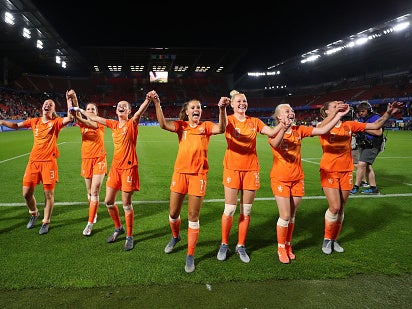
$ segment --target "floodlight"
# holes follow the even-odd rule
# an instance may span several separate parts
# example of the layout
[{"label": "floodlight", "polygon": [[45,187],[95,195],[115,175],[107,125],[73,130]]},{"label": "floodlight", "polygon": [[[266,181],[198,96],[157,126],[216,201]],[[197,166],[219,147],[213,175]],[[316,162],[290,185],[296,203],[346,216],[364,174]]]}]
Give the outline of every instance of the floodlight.
[{"label": "floodlight", "polygon": [[14,22],[15,20],[14,16],[10,13],[9,12],[5,12],[4,19],[5,22],[11,25],[13,25],[16,23]]}]

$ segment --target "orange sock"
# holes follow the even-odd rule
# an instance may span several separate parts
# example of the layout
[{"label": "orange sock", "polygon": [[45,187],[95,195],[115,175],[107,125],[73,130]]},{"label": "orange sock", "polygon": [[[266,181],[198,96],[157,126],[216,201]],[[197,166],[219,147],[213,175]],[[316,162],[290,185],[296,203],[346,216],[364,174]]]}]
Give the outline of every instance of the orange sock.
[{"label": "orange sock", "polygon": [[288,232],[288,227],[280,226],[281,225],[276,225],[277,237],[278,246],[285,248],[286,240]]},{"label": "orange sock", "polygon": [[324,237],[326,239],[336,239],[333,237],[337,234],[337,230],[339,229],[338,223],[337,221],[331,222],[327,220],[325,220],[325,224]]},{"label": "orange sock", "polygon": [[295,225],[294,223],[290,223],[288,224],[286,240],[286,244],[289,244],[290,245],[294,229],[294,225]]},{"label": "orange sock", "polygon": [[98,206],[99,202],[97,201],[91,201],[89,207],[89,214],[88,221],[89,223],[93,223],[94,221],[94,219],[98,209]]},{"label": "orange sock", "polygon": [[230,231],[232,227],[233,223],[233,216],[229,216],[225,214],[223,214],[221,219],[221,223],[222,231],[221,230],[222,236],[222,243],[227,244],[229,244],[229,239]]},{"label": "orange sock", "polygon": [[112,205],[114,206],[110,207],[107,208],[110,216],[112,219],[114,223],[115,228],[119,228],[121,225],[120,219],[119,212],[117,205]]},{"label": "orange sock", "polygon": [[245,245],[247,235],[250,222],[250,217],[249,215],[245,216],[244,214],[240,214],[239,218],[238,237],[238,244],[241,245]]},{"label": "orange sock", "polygon": [[336,227],[331,239],[336,240],[338,237],[342,228],[342,222],[338,221],[336,223]]},{"label": "orange sock", "polygon": [[199,235],[199,229],[188,228],[188,251],[187,255],[194,255],[195,250]]},{"label": "orange sock", "polygon": [[125,212],[126,230],[127,234],[125,235],[129,236],[133,236],[134,218],[134,210],[132,209],[126,212]]},{"label": "orange sock", "polygon": [[172,234],[174,238],[178,237],[178,236],[180,232],[181,221],[180,217],[175,221],[171,221],[169,218],[169,223],[172,233]]}]

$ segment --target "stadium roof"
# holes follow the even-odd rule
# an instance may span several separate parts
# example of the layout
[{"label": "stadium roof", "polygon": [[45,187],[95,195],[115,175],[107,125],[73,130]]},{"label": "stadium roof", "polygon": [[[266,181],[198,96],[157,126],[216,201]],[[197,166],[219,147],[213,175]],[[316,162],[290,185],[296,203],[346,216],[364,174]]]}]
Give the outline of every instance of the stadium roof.
[{"label": "stadium roof", "polygon": [[[327,45],[346,39],[354,39],[356,35],[367,34],[372,35],[386,27],[388,22],[403,16],[411,22],[412,3],[408,1],[394,1],[372,4],[368,1],[348,1],[343,4],[332,4],[319,1],[322,5],[309,14],[305,5],[299,8],[286,4],[272,4],[264,6],[258,0],[248,7],[235,7],[229,12],[222,11],[212,1],[199,8],[199,12],[187,11],[182,17],[172,15],[183,6],[176,3],[141,4],[136,7],[128,1],[117,0],[116,4],[99,1],[71,1],[67,3],[58,1],[0,0],[0,53],[4,66],[8,69],[6,78],[12,79],[22,72],[51,75],[86,76],[97,70],[117,76],[127,76],[142,68],[143,74],[160,67],[170,72],[176,68],[186,68],[187,72],[194,73],[196,69],[210,68],[206,74],[215,74],[221,70],[221,74],[233,73],[239,84],[253,86],[254,80],[245,77],[248,71],[281,71],[281,75],[260,79],[258,83],[298,85],[316,83],[392,70],[408,70],[412,67],[411,53],[412,49],[411,26],[405,31],[378,38],[359,48],[348,48],[312,63],[301,64],[302,55],[314,54],[316,50],[324,52]],[[12,26],[3,22],[5,11],[12,13],[16,25]],[[31,39],[24,39],[21,35],[24,27],[31,31]],[[43,50],[33,47],[38,38],[43,42]],[[344,13],[341,9],[352,5],[351,11]],[[60,63],[56,64],[56,56],[60,56]],[[62,69],[63,61],[68,65]]]}]

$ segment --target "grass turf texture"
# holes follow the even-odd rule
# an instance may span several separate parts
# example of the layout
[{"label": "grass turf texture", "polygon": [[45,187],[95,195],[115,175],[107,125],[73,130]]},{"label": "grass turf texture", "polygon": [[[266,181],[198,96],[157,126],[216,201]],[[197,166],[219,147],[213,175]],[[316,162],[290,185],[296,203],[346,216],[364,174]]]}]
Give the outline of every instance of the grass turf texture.
[{"label": "grass turf texture", "polygon": [[[319,185],[319,165],[321,150],[317,137],[303,139],[302,152],[306,195],[297,214],[293,241],[294,251],[298,258],[289,265],[280,264],[276,254],[276,236],[275,229],[278,212],[270,187],[269,173],[273,157],[265,136],[258,137],[258,153],[261,166],[261,188],[254,203],[246,247],[251,259],[249,264],[242,263],[236,254],[229,255],[228,260],[223,262],[217,261],[216,256],[220,243],[220,220],[223,209],[222,160],[226,144],[224,135],[212,136],[209,151],[210,170],[206,195],[200,218],[201,230],[195,256],[196,272],[187,275],[184,270],[187,240],[187,203],[182,208],[182,240],[171,254],[165,254],[163,250],[171,236],[168,220],[169,185],[177,149],[177,136],[153,126],[139,129],[138,150],[141,191],[134,194],[135,224],[134,235],[136,248],[126,253],[123,248],[125,237],[124,233],[114,244],[107,244],[106,240],[113,230],[113,224],[103,204],[99,207],[99,217],[90,238],[81,234],[86,223],[88,210],[84,181],[80,175],[80,134],[78,128],[65,128],[60,134],[59,182],[55,191],[55,206],[48,235],[39,236],[40,219],[33,230],[27,230],[28,213],[21,195],[21,181],[32,144],[32,131],[15,131],[0,134],[0,166],[2,173],[0,181],[0,222],[1,244],[0,283],[2,308],[22,308],[28,301],[36,307],[105,307],[117,305],[133,305],[143,307],[172,307],[181,308],[193,306],[208,308],[227,306],[234,308],[256,308],[279,305],[307,307],[375,307],[394,305],[405,309],[412,300],[409,290],[412,282],[411,269],[412,253],[410,221],[411,217],[412,176],[409,170],[412,165],[412,131],[389,131],[387,149],[379,155],[373,166],[381,196],[351,196],[345,209],[345,219],[339,241],[345,249],[345,253],[326,256],[321,251],[324,215],[327,205]],[[237,209],[229,243],[233,254],[237,239]],[[106,130],[106,147],[110,164],[113,151],[110,130]],[[41,184],[35,192],[41,213],[43,213],[43,194]],[[104,185],[100,197],[103,203],[105,191]],[[119,208],[123,220],[123,209]]]}]

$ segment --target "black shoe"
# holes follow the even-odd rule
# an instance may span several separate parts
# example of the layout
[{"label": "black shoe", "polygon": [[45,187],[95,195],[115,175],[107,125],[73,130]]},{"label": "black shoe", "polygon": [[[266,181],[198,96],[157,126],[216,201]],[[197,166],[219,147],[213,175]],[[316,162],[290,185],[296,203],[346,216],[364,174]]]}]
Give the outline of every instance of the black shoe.
[{"label": "black shoe", "polygon": [[360,187],[365,188],[371,187],[370,186],[367,182],[363,181],[361,181],[360,186]]}]

